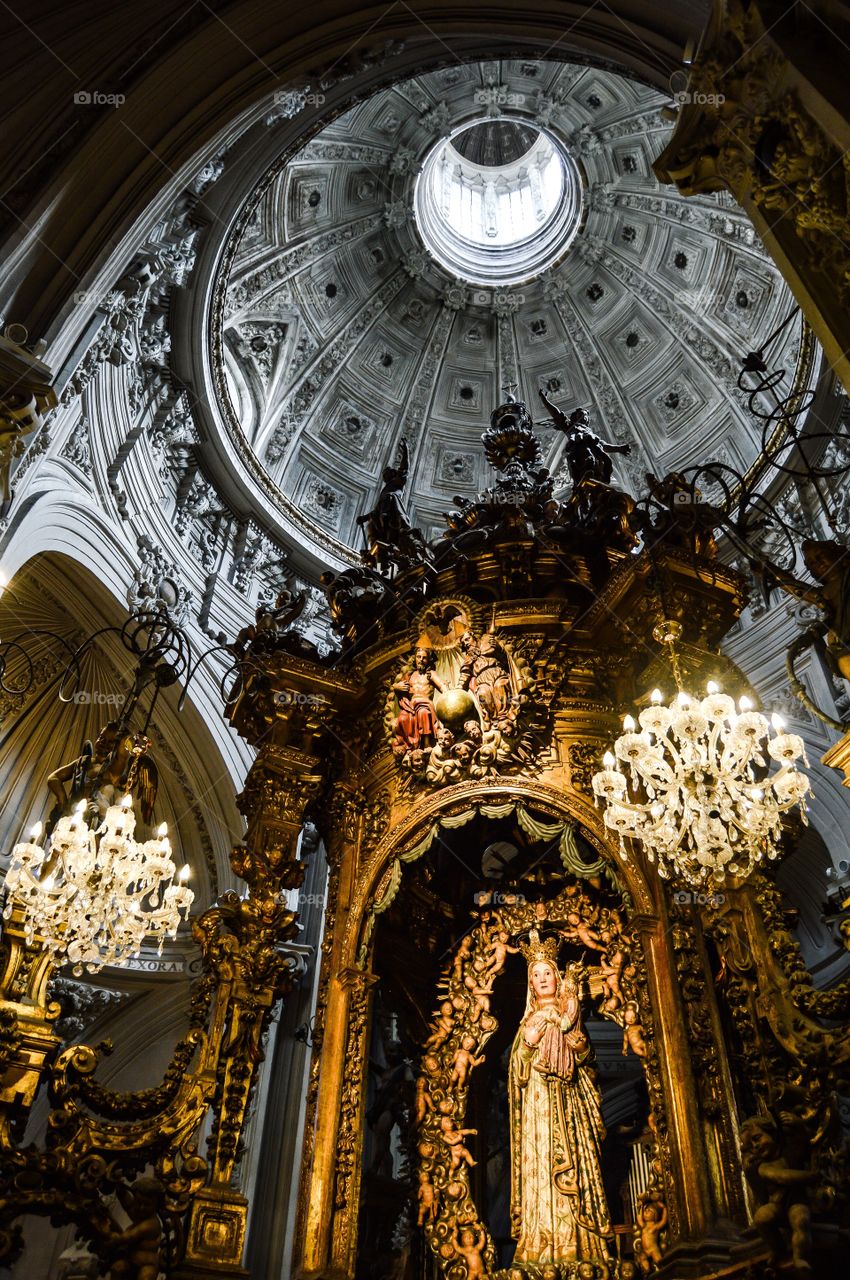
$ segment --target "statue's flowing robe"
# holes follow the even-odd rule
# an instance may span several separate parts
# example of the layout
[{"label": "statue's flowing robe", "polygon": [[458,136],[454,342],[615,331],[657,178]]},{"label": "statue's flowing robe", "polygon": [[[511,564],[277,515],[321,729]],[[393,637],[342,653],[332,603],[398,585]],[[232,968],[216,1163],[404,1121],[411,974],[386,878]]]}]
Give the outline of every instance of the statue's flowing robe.
[{"label": "statue's flowing robe", "polygon": [[537,1046],[527,1046],[523,1034],[527,1021],[537,1015],[533,1006],[521,1023],[511,1050],[509,1076],[512,1184],[511,1209],[513,1232],[518,1241],[515,1256],[516,1263],[561,1263],[610,1257],[605,1242],[612,1232],[601,1174],[600,1149],[604,1134],[599,1095],[587,1066],[582,1065],[589,1051],[583,1034],[550,1026]]}]

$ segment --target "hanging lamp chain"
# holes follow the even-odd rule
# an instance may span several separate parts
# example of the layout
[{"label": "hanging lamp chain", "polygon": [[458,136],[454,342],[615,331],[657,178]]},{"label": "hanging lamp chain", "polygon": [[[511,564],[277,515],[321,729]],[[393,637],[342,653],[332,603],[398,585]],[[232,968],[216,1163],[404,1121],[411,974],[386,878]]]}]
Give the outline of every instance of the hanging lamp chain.
[{"label": "hanging lamp chain", "polygon": [[653,630],[653,639],[657,642],[667,646],[669,660],[677,692],[683,692],[683,686],[680,661],[676,646],[682,635],[683,629],[682,624],[675,620],[663,618]]}]

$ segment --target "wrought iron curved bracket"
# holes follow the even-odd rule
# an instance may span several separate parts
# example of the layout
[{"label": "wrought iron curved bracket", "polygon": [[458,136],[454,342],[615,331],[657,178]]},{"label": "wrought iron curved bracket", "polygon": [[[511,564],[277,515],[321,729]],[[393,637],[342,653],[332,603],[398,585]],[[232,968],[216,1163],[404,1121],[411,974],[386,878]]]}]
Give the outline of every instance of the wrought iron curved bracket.
[{"label": "wrought iron curved bracket", "polygon": [[808,649],[822,646],[826,625],[819,623],[806,628],[789,646],[786,656],[786,668],[791,689],[800,702],[819,719],[831,727],[843,733],[847,730],[847,724],[834,718],[820,708],[812,699],[796,673],[795,666],[796,659]]}]

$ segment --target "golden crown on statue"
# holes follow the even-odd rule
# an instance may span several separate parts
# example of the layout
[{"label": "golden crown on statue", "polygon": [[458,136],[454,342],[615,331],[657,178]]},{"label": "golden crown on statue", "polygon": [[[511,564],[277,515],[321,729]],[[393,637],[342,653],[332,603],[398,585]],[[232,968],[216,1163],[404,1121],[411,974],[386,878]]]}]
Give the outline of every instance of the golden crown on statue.
[{"label": "golden crown on statue", "polygon": [[538,930],[534,927],[529,933],[527,941],[519,940],[519,947],[525,957],[529,967],[535,963],[543,961],[557,967],[559,940],[555,937],[541,938]]}]

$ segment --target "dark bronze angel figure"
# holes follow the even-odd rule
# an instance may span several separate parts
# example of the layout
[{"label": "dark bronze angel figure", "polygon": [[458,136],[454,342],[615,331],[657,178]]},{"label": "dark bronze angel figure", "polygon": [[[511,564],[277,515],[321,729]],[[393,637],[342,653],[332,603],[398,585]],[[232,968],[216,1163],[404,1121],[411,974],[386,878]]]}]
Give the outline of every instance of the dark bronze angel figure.
[{"label": "dark bronze angel figure", "polygon": [[375,509],[356,518],[357,523],[364,527],[365,543],[364,560],[381,574],[391,574],[395,570],[404,569],[427,558],[427,551],[421,531],[411,525],[404,499],[404,492],[408,478],[410,461],[407,441],[402,437],[397,447],[395,464],[386,466],[382,474],[382,487]]},{"label": "dark bronze angel figure", "polygon": [[109,805],[119,803],[122,797],[129,792],[139,804],[140,815],[146,824],[151,822],[158,786],[158,771],[149,753],[151,742],[145,735],[133,733],[119,722],[112,720],[104,726],[94,743],[86,740],[80,755],[51,773],[47,780],[48,788],[56,803],[48,818],[48,830],[52,829],[57,819],[81,800],[86,800],[91,811],[103,818]]}]

